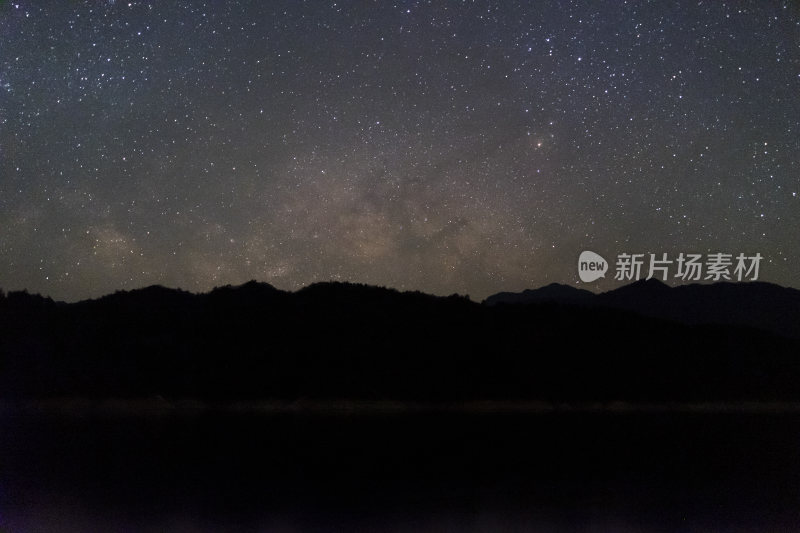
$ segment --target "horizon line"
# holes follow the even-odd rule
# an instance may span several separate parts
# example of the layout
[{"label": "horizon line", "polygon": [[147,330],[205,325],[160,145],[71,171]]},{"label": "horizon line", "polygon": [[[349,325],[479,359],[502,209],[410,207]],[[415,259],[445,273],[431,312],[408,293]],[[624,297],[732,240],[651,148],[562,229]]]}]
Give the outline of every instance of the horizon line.
[{"label": "horizon line", "polygon": [[131,293],[153,288],[159,288],[171,291],[185,293],[195,296],[204,296],[223,289],[236,289],[253,284],[270,287],[279,292],[287,294],[295,294],[317,285],[342,285],[359,286],[392,291],[401,294],[421,294],[438,298],[460,297],[481,305],[493,296],[500,295],[524,294],[526,292],[534,292],[549,287],[555,286],[588,292],[595,296],[612,292],[631,286],[646,284],[662,286],[668,289],[695,286],[734,285],[769,285],[788,290],[800,291],[800,287],[792,287],[769,281],[761,280],[738,281],[734,280],[693,280],[689,283],[668,283],[656,278],[635,279],[611,289],[601,291],[593,290],[584,283],[571,284],[558,282],[551,282],[535,288],[526,288],[519,290],[502,290],[492,293],[480,300],[476,300],[467,293],[454,292],[449,294],[437,294],[418,289],[408,289],[348,280],[317,280],[293,290],[280,288],[267,281],[253,279],[237,284],[216,285],[209,290],[194,291],[180,287],[174,287],[156,283],[133,288],[119,289],[96,296],[70,300],[54,298],[50,295],[32,291],[26,288],[7,290],[0,286],[0,294],[8,295],[21,293],[63,304],[73,304],[98,300],[122,293]]}]

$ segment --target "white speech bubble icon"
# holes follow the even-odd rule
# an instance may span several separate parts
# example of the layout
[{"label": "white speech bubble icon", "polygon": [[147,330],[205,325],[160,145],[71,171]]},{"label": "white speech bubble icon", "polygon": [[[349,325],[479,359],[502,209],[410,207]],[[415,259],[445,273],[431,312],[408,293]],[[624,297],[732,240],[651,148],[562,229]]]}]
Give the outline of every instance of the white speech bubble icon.
[{"label": "white speech bubble icon", "polygon": [[603,257],[596,253],[591,251],[584,251],[579,255],[578,268],[579,276],[582,281],[587,283],[592,282],[604,276],[608,269],[608,263]]}]

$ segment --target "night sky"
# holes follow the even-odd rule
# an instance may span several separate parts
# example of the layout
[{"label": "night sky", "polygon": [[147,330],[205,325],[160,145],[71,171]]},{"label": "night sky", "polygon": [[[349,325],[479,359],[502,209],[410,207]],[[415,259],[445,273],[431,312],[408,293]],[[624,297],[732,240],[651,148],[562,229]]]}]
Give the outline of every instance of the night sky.
[{"label": "night sky", "polygon": [[[0,2],[0,288],[25,289],[70,301],[153,284],[199,291],[254,279],[292,290],[316,281],[345,280],[441,294],[460,293],[479,299],[497,291],[533,288],[553,282],[578,284],[577,257],[582,250],[594,250],[613,262],[618,253],[740,252],[764,255],[759,280],[800,287],[800,8],[797,2],[486,2],[56,1]],[[612,276],[587,286],[595,291],[621,285]]]}]

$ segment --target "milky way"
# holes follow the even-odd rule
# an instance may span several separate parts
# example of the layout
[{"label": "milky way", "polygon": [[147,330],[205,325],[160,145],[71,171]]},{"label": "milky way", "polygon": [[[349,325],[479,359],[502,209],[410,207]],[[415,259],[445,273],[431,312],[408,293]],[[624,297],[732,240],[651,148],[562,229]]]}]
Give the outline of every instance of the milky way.
[{"label": "milky way", "polygon": [[[316,281],[343,280],[479,298],[501,290],[518,290],[554,282],[578,284],[577,257],[585,249],[612,258],[619,253],[761,253],[761,280],[799,287],[800,238],[800,8],[793,2],[247,2],[0,2],[0,286],[74,300],[154,284],[199,291],[254,279],[292,290]],[[589,287],[601,290],[621,284],[609,277]]]}]

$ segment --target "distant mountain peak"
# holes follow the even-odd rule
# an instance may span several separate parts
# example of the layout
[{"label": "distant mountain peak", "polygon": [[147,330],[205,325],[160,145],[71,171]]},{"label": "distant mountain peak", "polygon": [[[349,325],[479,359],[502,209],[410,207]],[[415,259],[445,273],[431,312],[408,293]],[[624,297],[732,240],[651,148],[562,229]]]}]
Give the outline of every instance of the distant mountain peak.
[{"label": "distant mountain peak", "polygon": [[671,287],[659,279],[654,278],[637,280],[631,283],[612,290],[603,294],[613,293],[622,294],[630,293],[653,292],[662,292],[671,290]]},{"label": "distant mountain peak", "polygon": [[564,284],[556,283],[552,283],[537,289],[527,289],[521,292],[516,293],[512,292],[503,292],[490,296],[483,302],[489,306],[503,303],[512,304],[538,303],[548,301],[554,301],[566,303],[576,303],[589,300],[595,295],[587,290]]},{"label": "distant mountain peak", "polygon": [[724,324],[757,328],[790,337],[800,337],[800,290],[762,282],[727,282],[683,284],[672,287],[655,278],[637,280],[637,281],[597,295],[582,289],[555,283],[536,289],[529,289],[518,293],[504,292],[488,297],[483,303],[490,306],[500,304],[524,305],[551,302],[572,305],[599,307],[629,311],[642,315],[689,324]]}]

